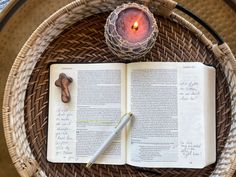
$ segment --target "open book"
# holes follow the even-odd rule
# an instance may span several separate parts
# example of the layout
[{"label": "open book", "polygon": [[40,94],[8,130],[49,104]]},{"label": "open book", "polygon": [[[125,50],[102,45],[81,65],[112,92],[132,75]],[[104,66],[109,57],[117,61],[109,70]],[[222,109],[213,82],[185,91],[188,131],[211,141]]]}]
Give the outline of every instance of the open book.
[{"label": "open book", "polygon": [[[111,133],[113,131],[121,116],[128,112],[132,112],[135,117],[120,134],[114,140],[107,150],[95,161],[100,164],[114,164],[118,165],[129,164],[134,166],[145,167],[186,168],[201,168],[215,162],[216,158],[215,105],[215,69],[198,62],[185,63],[141,62],[128,64],[116,63],[92,64],[51,64],[50,69],[49,98],[49,113],[47,158],[49,162],[74,163],[87,163],[96,151]],[[60,73],[64,73],[72,78],[73,82],[69,86],[71,97],[70,103],[63,103],[61,100],[61,89],[55,86],[55,81],[57,80]]]}]

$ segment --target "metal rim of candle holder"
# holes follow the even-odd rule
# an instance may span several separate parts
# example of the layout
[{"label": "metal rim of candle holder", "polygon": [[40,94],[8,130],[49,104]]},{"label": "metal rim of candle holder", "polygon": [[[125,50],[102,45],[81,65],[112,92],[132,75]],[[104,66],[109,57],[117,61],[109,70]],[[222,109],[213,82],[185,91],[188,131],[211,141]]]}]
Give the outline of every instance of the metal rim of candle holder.
[{"label": "metal rim of candle holder", "polygon": [[[117,7],[109,16],[107,19],[105,26],[104,34],[106,42],[108,46],[112,53],[116,55],[120,58],[127,60],[130,60],[134,58],[139,58],[143,56],[149,52],[151,50],[155,43],[158,32],[158,28],[157,25],[156,20],[153,15],[146,6],[135,3],[127,3]],[[151,22],[151,28],[152,30],[150,34],[144,41],[135,43],[132,43],[124,39],[118,34],[117,29],[116,22],[120,13],[126,9],[128,9],[129,8],[136,8],[143,11],[147,16]]]}]

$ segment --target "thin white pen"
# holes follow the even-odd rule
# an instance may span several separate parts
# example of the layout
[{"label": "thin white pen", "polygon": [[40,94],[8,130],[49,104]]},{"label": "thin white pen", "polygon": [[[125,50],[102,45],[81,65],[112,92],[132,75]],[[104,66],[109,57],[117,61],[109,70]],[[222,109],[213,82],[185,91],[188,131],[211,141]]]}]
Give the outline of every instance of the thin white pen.
[{"label": "thin white pen", "polygon": [[131,113],[126,113],[125,115],[121,117],[120,121],[113,132],[112,133],[100,147],[93,156],[87,164],[86,167],[89,168],[91,167],[94,162],[95,164],[95,162],[99,155],[101,155],[111,143],[115,137],[125,126],[131,119],[133,116],[133,114]]}]

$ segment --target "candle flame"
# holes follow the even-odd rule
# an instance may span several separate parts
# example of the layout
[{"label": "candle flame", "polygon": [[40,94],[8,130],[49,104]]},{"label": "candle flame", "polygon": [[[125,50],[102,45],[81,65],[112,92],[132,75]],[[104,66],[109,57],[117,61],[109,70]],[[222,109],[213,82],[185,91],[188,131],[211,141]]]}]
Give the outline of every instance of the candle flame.
[{"label": "candle flame", "polygon": [[138,21],[135,21],[133,25],[132,24],[132,29],[136,31],[138,30],[138,25],[139,27]]}]

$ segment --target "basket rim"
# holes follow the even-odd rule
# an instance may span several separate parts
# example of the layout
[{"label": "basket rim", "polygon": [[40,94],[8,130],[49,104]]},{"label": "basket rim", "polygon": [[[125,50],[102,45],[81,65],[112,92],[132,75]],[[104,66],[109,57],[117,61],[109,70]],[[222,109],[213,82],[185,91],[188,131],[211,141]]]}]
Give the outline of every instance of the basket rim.
[{"label": "basket rim", "polygon": [[[27,61],[26,54],[30,51],[32,46],[34,46],[36,41],[46,32],[48,28],[55,28],[55,23],[60,21],[60,17],[66,14],[69,15],[74,8],[79,7],[83,9],[84,5],[92,6],[97,5],[106,1],[102,0],[90,0],[92,1],[84,0],[77,0],[70,3],[60,9],[50,16],[42,23],[40,25],[31,35],[25,43],[18,54],[13,64],[8,77],[4,91],[3,104],[2,111],[3,109],[3,122],[4,132],[7,144],[8,149],[12,160],[19,174],[22,176],[26,173],[21,167],[21,161],[25,159],[16,155],[15,148],[15,140],[10,136],[15,133],[12,129],[11,124],[11,113],[10,108],[11,110],[11,99],[9,99],[9,95],[12,95],[11,90],[14,84],[17,77],[18,70],[22,64]],[[221,60],[223,59],[228,61],[224,64],[230,65],[228,71],[235,70],[236,61],[228,45],[224,43],[222,46],[213,45],[213,43],[197,28],[192,24],[182,17],[173,12],[170,16],[170,19],[174,21],[187,28],[196,35],[199,39],[209,50],[213,50],[215,54],[217,59]],[[233,175],[236,164],[236,160],[234,157],[234,160],[227,169],[230,171],[224,171],[226,176],[229,177]],[[113,6],[117,6],[119,3],[123,3],[128,2],[125,0],[117,3],[115,0],[108,0],[107,3],[111,3]],[[43,170],[38,167],[34,168],[39,168],[38,170],[43,173]],[[34,158],[29,151],[30,158]],[[235,73],[231,75],[235,78]],[[65,27],[59,30],[63,31]],[[28,85],[28,82],[24,84]],[[70,23],[66,25],[71,25]],[[231,129],[233,128],[231,124]],[[37,169],[33,172],[35,173]],[[162,0],[155,0],[160,1]]]}]

